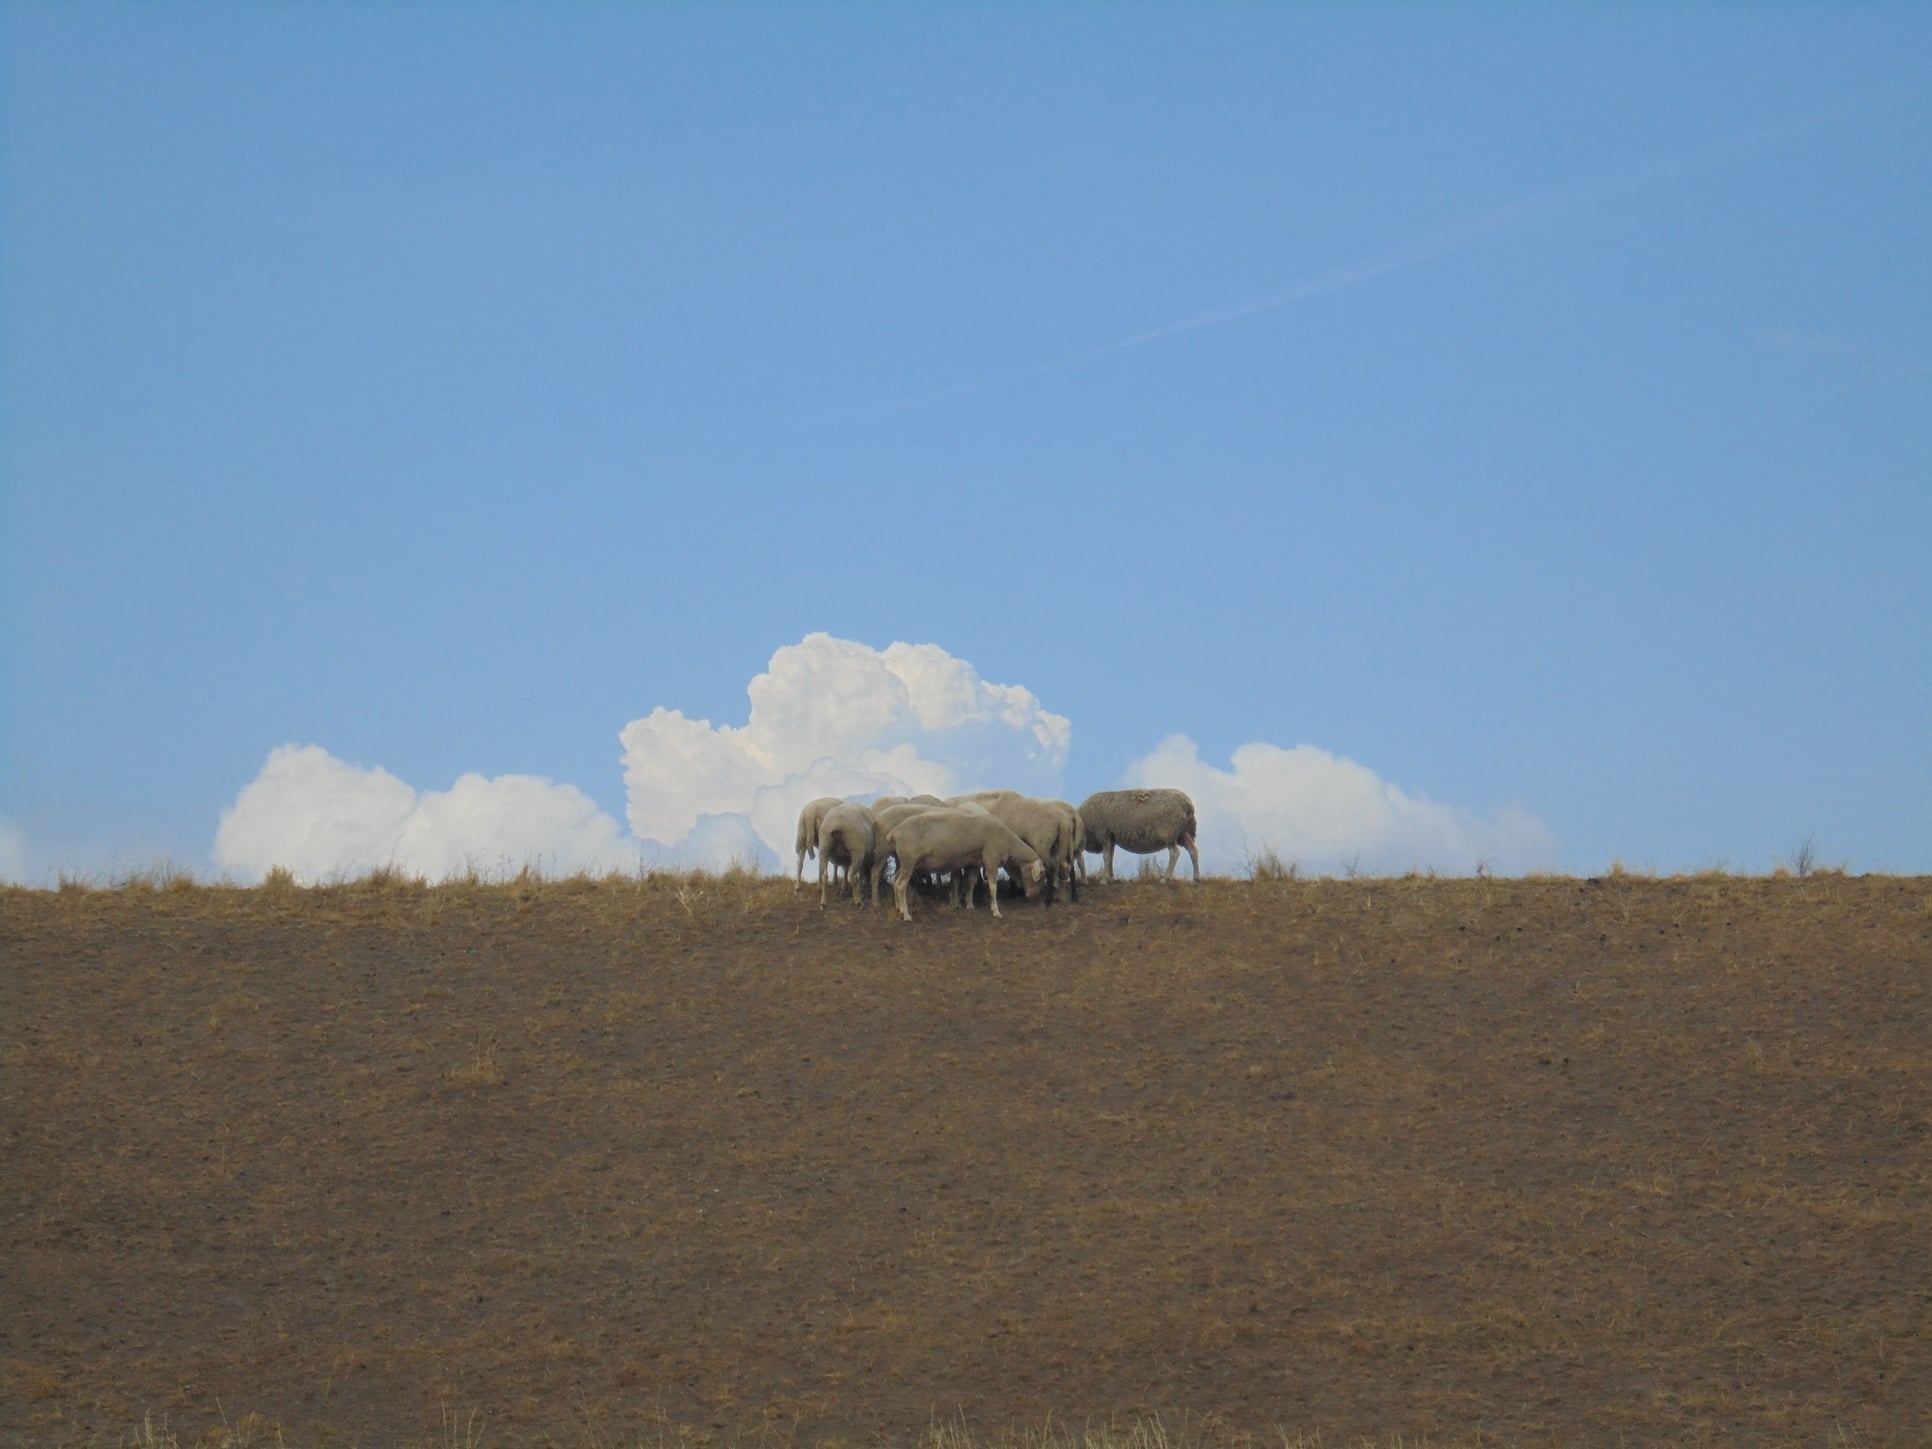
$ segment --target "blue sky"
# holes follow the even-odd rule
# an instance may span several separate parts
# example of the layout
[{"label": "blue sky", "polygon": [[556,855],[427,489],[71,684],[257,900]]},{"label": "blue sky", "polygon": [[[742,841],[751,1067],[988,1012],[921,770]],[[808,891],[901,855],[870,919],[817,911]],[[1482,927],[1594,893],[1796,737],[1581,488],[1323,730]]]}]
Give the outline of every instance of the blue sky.
[{"label": "blue sky", "polygon": [[[932,777],[1084,794],[1123,783],[1176,782],[1204,796],[1204,847],[1225,868],[1262,843],[1313,867],[1765,869],[1803,843],[1856,870],[1932,871],[1932,11],[1916,6],[9,6],[0,9],[0,872],[32,883],[174,863],[245,878],[327,833],[337,872],[412,840],[473,858],[702,852],[700,835],[750,850],[808,783]],[[712,723],[711,734],[645,725],[659,709]]]}]

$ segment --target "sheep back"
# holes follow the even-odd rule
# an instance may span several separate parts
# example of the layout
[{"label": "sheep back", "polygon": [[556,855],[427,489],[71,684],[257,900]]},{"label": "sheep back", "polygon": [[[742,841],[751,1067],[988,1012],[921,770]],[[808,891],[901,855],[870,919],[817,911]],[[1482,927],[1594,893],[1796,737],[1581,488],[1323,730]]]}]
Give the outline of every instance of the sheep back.
[{"label": "sheep back", "polygon": [[1197,835],[1196,807],[1184,792],[1170,788],[1102,791],[1088,797],[1077,809],[1085,834],[1084,851],[1101,855],[1110,843],[1139,855],[1171,848]]}]

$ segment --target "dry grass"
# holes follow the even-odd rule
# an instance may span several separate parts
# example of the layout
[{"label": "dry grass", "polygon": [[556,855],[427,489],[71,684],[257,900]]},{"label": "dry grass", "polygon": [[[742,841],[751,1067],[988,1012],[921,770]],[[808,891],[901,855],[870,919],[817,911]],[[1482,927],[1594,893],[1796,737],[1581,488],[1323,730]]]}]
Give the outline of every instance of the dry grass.
[{"label": "dry grass", "polygon": [[1004,922],[929,907],[911,926],[748,874],[424,883],[394,873],[312,889],[278,878],[255,890],[158,879],[0,895],[0,1442],[47,1444],[906,1444],[928,1449],[1219,1449],[1219,1445],[1923,1444],[1932,1425],[1932,883],[1817,870],[1776,877],[1305,880],[1261,860],[1249,881],[1095,887],[1075,906],[1012,905]]},{"label": "dry grass", "polygon": [[[909,1449],[1322,1449],[1320,1440],[1282,1434],[1260,1436],[1234,1431],[1213,1421],[1182,1421],[1176,1428],[1157,1417],[1124,1422],[1085,1423],[1075,1427],[1050,1421],[1042,1426],[988,1434],[974,1431],[963,1419],[935,1424],[900,1441],[874,1440],[881,1446],[897,1442]],[[289,1449],[290,1441],[280,1428],[251,1413],[233,1426],[224,1423],[189,1438],[149,1415],[124,1435],[84,1440],[89,1449],[111,1444],[117,1449]],[[660,1422],[623,1441],[607,1440],[588,1416],[575,1435],[561,1439],[545,1437],[548,1445],[599,1449],[741,1449],[787,1441],[767,1432],[749,1441],[697,1430],[687,1425]],[[482,1449],[490,1440],[490,1427],[478,1412],[443,1408],[439,1437],[422,1442],[434,1449]],[[1388,1449],[1458,1449],[1449,1441],[1397,1438],[1385,1441]],[[1360,1440],[1336,1449],[1383,1449],[1382,1441]],[[78,1443],[61,1445],[61,1449],[78,1449]],[[1471,1449],[1482,1441],[1468,1440]]]}]

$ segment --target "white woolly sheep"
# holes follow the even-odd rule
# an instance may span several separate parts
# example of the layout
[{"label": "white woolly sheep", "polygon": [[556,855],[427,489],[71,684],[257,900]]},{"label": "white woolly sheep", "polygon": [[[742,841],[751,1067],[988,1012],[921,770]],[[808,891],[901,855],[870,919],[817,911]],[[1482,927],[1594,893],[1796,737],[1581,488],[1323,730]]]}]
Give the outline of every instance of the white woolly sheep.
[{"label": "white woolly sheep", "polygon": [[[894,859],[889,842],[891,831],[902,821],[917,815],[954,809],[941,803],[937,805],[907,802],[875,811],[873,816],[877,843],[872,868],[874,896],[876,900],[888,861]],[[961,903],[962,872],[954,872],[954,898],[956,906]],[[984,815],[985,811],[975,808],[966,812]]]},{"label": "white woolly sheep", "polygon": [[826,812],[844,803],[837,797],[821,797],[806,804],[799,817],[795,841],[797,863],[794,890],[802,889],[802,873],[805,860],[818,850],[821,823]]},{"label": "white woolly sheep", "polygon": [[1139,855],[1167,849],[1169,856],[1164,878],[1171,881],[1181,848],[1191,857],[1194,883],[1200,884],[1199,854],[1196,843],[1197,825],[1194,803],[1184,792],[1173,789],[1139,789],[1099,792],[1087,798],[1077,810],[1085,832],[1084,853],[1103,855],[1106,881],[1114,880],[1113,853],[1116,846]]},{"label": "white woolly sheep", "polygon": [[995,805],[1004,801],[1024,798],[1019,792],[1008,789],[996,789],[971,792],[948,798],[945,803],[957,807],[972,805],[978,805],[991,811]]},{"label": "white woolly sheep", "polygon": [[[846,882],[855,901],[861,901],[857,881],[871,865],[877,850],[877,839],[873,817],[867,806],[849,803],[839,803],[824,815],[819,828],[819,880],[821,909],[827,904],[826,886],[828,865],[845,865]],[[873,904],[878,904],[877,881],[874,877]]]},{"label": "white woolly sheep", "polygon": [[1078,888],[1075,876],[1075,857],[1079,848],[1076,825],[1079,816],[1072,806],[1062,801],[1027,798],[1010,792],[1001,792],[1006,797],[989,803],[988,808],[994,817],[1005,824],[1038,853],[1047,866],[1045,904],[1053,904],[1059,879],[1064,873],[1073,900],[1078,901]]},{"label": "white woolly sheep", "polygon": [[875,826],[882,836],[889,834],[890,829],[900,821],[913,815],[944,807],[905,801],[881,808],[876,805],[871,809]]},{"label": "white woolly sheep", "polygon": [[902,820],[889,834],[886,847],[899,863],[894,880],[895,898],[902,921],[911,921],[908,898],[911,879],[915,872],[962,871],[973,867],[983,871],[988,882],[993,916],[1001,917],[995,884],[1000,867],[1007,866],[1030,899],[1045,879],[1046,867],[1035,850],[994,817],[949,811],[932,811]]}]

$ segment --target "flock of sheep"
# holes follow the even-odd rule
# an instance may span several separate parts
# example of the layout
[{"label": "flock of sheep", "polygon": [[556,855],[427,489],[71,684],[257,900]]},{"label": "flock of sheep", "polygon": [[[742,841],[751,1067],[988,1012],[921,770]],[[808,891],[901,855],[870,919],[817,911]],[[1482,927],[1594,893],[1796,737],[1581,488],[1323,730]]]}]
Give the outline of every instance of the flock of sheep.
[{"label": "flock of sheep", "polygon": [[1029,899],[1043,890],[1050,905],[1062,880],[1076,901],[1087,853],[1103,856],[1105,880],[1112,881],[1115,848],[1141,854],[1167,849],[1166,878],[1171,879],[1182,848],[1190,855],[1195,883],[1200,877],[1195,808],[1187,794],[1170,788],[1097,792],[1076,808],[1062,801],[1030,798],[1009,790],[983,791],[942,800],[935,796],[881,797],[867,804],[827,796],[813,801],[801,811],[796,837],[797,867],[794,890],[802,889],[805,859],[817,855],[821,909],[827,904],[828,869],[835,885],[841,869],[853,900],[860,902],[859,879],[869,873],[872,904],[876,906],[889,863],[898,915],[910,922],[909,890],[913,877],[951,877],[955,902],[971,908],[983,879],[994,917],[1000,917],[997,882],[1002,868]]}]

